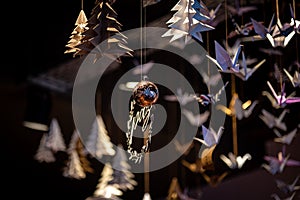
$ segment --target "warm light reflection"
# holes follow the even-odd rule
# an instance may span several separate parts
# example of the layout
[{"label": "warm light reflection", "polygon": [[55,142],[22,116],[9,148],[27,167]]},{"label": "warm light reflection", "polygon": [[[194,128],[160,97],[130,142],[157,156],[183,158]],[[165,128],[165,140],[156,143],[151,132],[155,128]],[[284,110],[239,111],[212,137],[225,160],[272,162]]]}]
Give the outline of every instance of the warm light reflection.
[{"label": "warm light reflection", "polygon": [[42,131],[48,131],[48,126],[46,125],[34,122],[24,121],[23,123],[23,127],[24,126],[31,129]]}]

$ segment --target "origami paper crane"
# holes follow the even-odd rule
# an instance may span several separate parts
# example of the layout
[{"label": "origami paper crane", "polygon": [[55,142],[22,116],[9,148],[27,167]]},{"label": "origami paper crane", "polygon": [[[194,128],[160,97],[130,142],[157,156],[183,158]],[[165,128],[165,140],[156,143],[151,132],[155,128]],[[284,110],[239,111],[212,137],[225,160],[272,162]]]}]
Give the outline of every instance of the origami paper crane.
[{"label": "origami paper crane", "polygon": [[216,41],[214,41],[215,45],[215,49],[216,59],[213,58],[208,55],[206,55],[209,59],[215,63],[221,72],[230,73],[239,72],[239,69],[238,58],[241,51],[241,46],[239,46],[234,55],[233,58],[231,58],[227,51]]},{"label": "origami paper crane", "polygon": [[132,74],[135,75],[147,74],[152,68],[155,63],[152,60],[148,62],[143,64],[139,64],[136,60],[134,60],[135,66],[133,70],[132,69]]},{"label": "origami paper crane", "polygon": [[286,47],[287,45],[295,34],[298,26],[299,26],[299,22],[295,20],[293,16],[294,16],[292,9],[291,11],[291,16],[292,14],[291,22],[282,24],[278,15],[277,16],[277,20],[275,25],[273,25],[274,15],[275,17],[274,13],[272,18],[268,28],[267,28],[262,24],[260,24],[255,20],[251,18],[252,24],[253,22],[255,32],[261,36],[263,38],[267,38],[273,47],[278,47],[278,46],[282,47]]},{"label": "origami paper crane", "polygon": [[235,93],[232,98],[228,109],[226,106],[220,104],[216,106],[216,108],[222,111],[226,114],[230,116],[234,116],[234,115],[240,120],[244,118],[247,118],[252,114],[253,110],[258,103],[257,99],[253,102],[250,101],[252,100],[249,100],[243,103],[242,102],[239,98],[237,94]]},{"label": "origami paper crane", "polygon": [[299,71],[295,71],[293,77],[284,67],[283,70],[292,84],[294,88],[295,87],[299,87],[300,85],[300,73]]},{"label": "origami paper crane", "polygon": [[221,137],[224,131],[224,127],[220,126],[218,132],[215,132],[212,128],[208,129],[203,125],[202,126],[202,131],[203,139],[202,139],[195,137],[194,136],[194,140],[198,141],[205,145],[205,146],[210,147],[214,145],[219,143]]},{"label": "origami paper crane", "polygon": [[231,152],[229,152],[228,155],[228,157],[223,154],[220,155],[220,159],[231,169],[235,169],[239,168],[238,169],[242,168],[242,167],[247,160],[251,160],[252,158],[252,156],[248,153],[247,153],[243,156],[237,156],[235,155]]},{"label": "origami paper crane", "polygon": [[203,22],[204,23],[212,26],[213,23],[222,4],[223,3],[219,3],[216,7],[217,8],[209,10],[205,4],[200,0],[200,2],[199,2],[196,0],[195,0],[193,6],[192,6],[196,11],[196,15],[195,13],[194,18],[198,20]]},{"label": "origami paper crane", "polygon": [[191,111],[186,109],[182,109],[182,113],[187,119],[190,123],[191,125],[199,127],[204,123],[205,123],[210,115],[210,111],[208,111],[208,110],[203,113],[199,114],[195,114]]},{"label": "origami paper crane", "polygon": [[233,17],[232,20],[230,21],[232,21],[234,26],[234,30],[230,32],[229,31],[228,37],[229,39],[232,38],[239,36],[248,36],[253,32],[255,33],[253,24],[251,23],[253,22],[249,22],[245,24],[241,25],[238,24],[234,19]]},{"label": "origami paper crane", "polygon": [[279,117],[276,117],[272,114],[266,110],[264,109],[262,109],[262,115],[259,115],[260,119],[270,128],[278,128],[284,131],[288,130],[287,129],[287,127],[285,123],[283,122],[282,121],[287,112],[289,112],[289,110],[285,109],[282,112]]},{"label": "origami paper crane", "polygon": [[267,59],[264,59],[255,65],[254,67],[250,68],[247,67],[246,59],[243,50],[242,52],[242,68],[238,71],[240,72],[235,72],[235,75],[244,81],[247,81],[252,75],[266,60]]},{"label": "origami paper crane", "polygon": [[270,196],[272,197],[276,200],[293,200],[294,197],[296,193],[295,191],[291,196],[285,198],[281,198],[276,194],[274,193]]},{"label": "origami paper crane", "polygon": [[211,86],[216,86],[221,79],[221,74],[219,73],[212,75],[209,76],[209,75],[204,72],[201,72],[202,77],[203,75],[203,80],[208,87]]},{"label": "origami paper crane", "polygon": [[288,103],[289,104],[300,102],[300,97],[294,97],[295,93],[295,91],[293,92],[288,96],[286,96],[285,89],[285,82],[283,82],[281,92],[278,94],[277,94],[269,81],[267,81],[267,83],[272,93],[272,95],[268,92],[267,91],[263,91],[262,94],[267,97],[270,101],[273,107],[276,108],[276,109],[285,107]]},{"label": "origami paper crane", "polygon": [[195,101],[194,95],[190,94],[186,92],[183,92],[182,88],[177,88],[176,93],[178,94],[174,95],[165,95],[164,98],[165,100],[173,102],[179,102],[181,106],[182,105],[185,105],[189,103],[190,102]]},{"label": "origami paper crane", "polygon": [[257,7],[255,6],[242,6],[241,8],[239,1],[240,0],[235,0],[235,7],[230,5],[227,5],[228,12],[229,11],[232,15],[236,15],[241,16],[245,13],[255,10],[257,10]]},{"label": "origami paper crane", "polygon": [[200,96],[199,97],[195,95],[194,98],[200,103],[205,106],[209,105],[210,104],[214,104],[219,101],[220,101],[220,95],[221,95],[224,90],[225,92],[225,88],[228,84],[228,82],[226,82],[223,87],[219,89],[219,91],[215,94],[200,94]]},{"label": "origami paper crane", "polygon": [[300,190],[300,185],[296,185],[300,177],[300,175],[298,175],[294,180],[291,184],[290,182],[290,184],[278,179],[275,180],[277,186],[280,190],[286,194],[290,194],[295,192],[296,190]]},{"label": "origami paper crane", "polygon": [[273,141],[276,142],[289,145],[291,144],[297,133],[297,128],[294,129],[290,132],[284,135],[280,134],[280,132],[276,129],[273,130],[277,136]]},{"label": "origami paper crane", "polygon": [[271,156],[264,156],[264,158],[269,164],[262,163],[262,167],[265,169],[270,173],[274,175],[274,174],[278,173],[282,173],[286,166],[300,166],[300,161],[290,159],[290,154],[289,154],[286,156],[283,155],[285,154],[281,151],[282,152],[278,152],[277,157]]}]

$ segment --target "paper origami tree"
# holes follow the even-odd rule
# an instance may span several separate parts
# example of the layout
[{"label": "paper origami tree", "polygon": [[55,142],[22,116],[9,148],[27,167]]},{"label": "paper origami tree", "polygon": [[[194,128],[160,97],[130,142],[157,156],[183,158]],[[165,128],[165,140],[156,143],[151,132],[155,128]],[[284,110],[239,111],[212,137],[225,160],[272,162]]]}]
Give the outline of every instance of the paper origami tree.
[{"label": "paper origami tree", "polygon": [[79,14],[75,23],[75,27],[76,26],[71,34],[70,39],[68,42],[69,43],[65,46],[68,48],[64,53],[73,53],[73,56],[77,55],[76,54],[80,49],[76,47],[77,45],[81,44],[82,40],[84,37],[83,32],[84,32],[88,29],[87,24],[87,18],[84,12],[85,11],[81,9]]},{"label": "paper origami tree", "polygon": [[63,176],[71,178],[80,179],[82,179],[86,177],[86,172],[93,172],[93,169],[91,168],[87,159],[81,159],[83,158],[82,153],[81,154],[82,148],[78,147],[81,142],[77,130],[74,130],[67,152],[69,156],[69,158],[67,161],[66,166],[63,170]]},{"label": "paper origami tree", "polygon": [[61,129],[58,122],[56,118],[53,118],[51,122],[49,130],[48,135],[46,142],[46,146],[54,152],[63,151],[67,150],[66,149],[66,146],[64,140],[61,130]]},{"label": "paper origami tree", "polygon": [[123,148],[120,144],[117,149],[116,153],[112,161],[113,172],[112,176],[113,178],[110,182],[109,180],[109,184],[113,185],[119,189],[121,189],[123,191],[129,190],[133,190],[137,183],[133,178],[134,178],[134,174],[130,172],[131,167],[130,166],[127,161],[128,160],[124,150],[123,149]]},{"label": "paper origami tree", "polygon": [[40,141],[40,143],[36,153],[34,156],[34,159],[40,162],[44,162],[49,163],[57,161],[54,155],[53,151],[46,146],[46,141],[48,136],[47,133],[44,133]]},{"label": "paper origami tree", "polygon": [[170,42],[172,42],[180,38],[184,38],[184,42],[187,43],[192,37],[201,42],[203,42],[201,32],[209,31],[214,29],[215,28],[196,19],[196,17],[198,17],[203,16],[202,20],[206,19],[204,18],[209,19],[209,16],[205,17],[204,15],[200,15],[194,8],[194,7],[198,8],[199,7],[200,8],[201,6],[197,0],[181,0],[170,10],[172,11],[176,11],[176,13],[165,23],[169,24],[168,26],[170,29],[161,36],[163,37],[172,36]]},{"label": "paper origami tree", "polygon": [[[96,4],[91,13],[91,15],[87,22],[88,29],[82,33],[84,36],[82,39],[80,44],[75,47],[81,49],[74,55],[85,55],[91,53],[95,55],[95,58],[94,62],[103,56],[107,56],[117,61],[121,62],[120,57],[121,55],[125,55],[132,56],[131,52],[132,50],[126,46],[127,37],[120,33],[122,24],[117,20],[117,14],[115,10],[111,6],[112,2],[105,0],[96,0]],[[101,44],[101,49],[99,45],[99,44]]]},{"label": "paper origami tree", "polygon": [[95,197],[102,197],[112,199],[116,199],[117,196],[120,196],[124,193],[115,186],[108,183],[113,179],[112,173],[113,175],[113,170],[111,164],[107,162],[107,164],[106,162],[102,171],[101,176],[99,180],[93,195]]},{"label": "paper origami tree", "polygon": [[113,145],[110,140],[110,137],[108,136],[108,132],[104,123],[102,116],[98,115],[94,121],[92,125],[91,131],[87,141],[86,144],[86,153],[87,153],[94,157],[98,159],[100,159],[105,155],[112,156],[115,154],[115,150],[113,149]]}]

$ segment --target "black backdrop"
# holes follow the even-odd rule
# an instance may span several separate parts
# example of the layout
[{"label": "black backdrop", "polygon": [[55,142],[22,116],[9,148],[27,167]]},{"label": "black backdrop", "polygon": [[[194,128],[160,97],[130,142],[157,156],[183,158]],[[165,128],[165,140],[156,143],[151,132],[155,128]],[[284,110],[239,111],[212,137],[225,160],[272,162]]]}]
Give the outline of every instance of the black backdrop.
[{"label": "black backdrop", "polygon": [[[74,181],[63,178],[60,170],[62,164],[40,164],[33,160],[32,156],[35,152],[41,136],[35,132],[21,126],[26,107],[26,79],[30,76],[44,72],[67,60],[72,59],[72,55],[64,55],[65,46],[74,27],[74,23],[79,11],[81,2],[66,1],[34,2],[11,2],[5,6],[11,11],[5,18],[5,27],[3,43],[3,48],[7,56],[3,56],[3,70],[1,74],[2,82],[1,88],[3,92],[1,118],[3,124],[1,144],[2,162],[4,177],[3,182],[5,186],[3,191],[13,199],[21,198],[40,199],[83,199],[92,194],[99,177],[102,165],[95,161],[96,173],[81,181]],[[281,49],[285,56],[279,57],[265,55],[257,51],[257,45],[268,45],[267,40],[256,43],[249,43],[249,53],[260,58],[267,57],[268,61],[258,75],[245,84],[238,82],[237,89],[245,99],[249,96],[259,96],[266,87],[264,80],[271,77],[272,65],[276,62],[287,67],[295,58],[295,47],[299,46],[298,35],[290,43],[291,48]],[[245,170],[251,170],[258,167],[265,152],[264,142],[272,136],[270,132],[256,116],[243,123],[240,131],[246,132],[239,140],[248,141],[242,145],[246,148],[239,151],[250,150],[255,156],[253,161]],[[172,176],[179,174],[181,183],[186,186],[201,184],[205,183],[201,177],[181,168],[178,162],[169,167],[158,172],[151,173],[151,184],[154,198],[165,196]],[[114,7],[119,15],[119,20],[123,25],[123,29],[126,30],[140,26],[140,3],[132,0],[116,1]],[[73,128],[70,100],[54,94],[54,103],[52,115],[59,115],[64,122],[63,131],[70,134]],[[151,22],[168,13],[177,1],[163,0],[154,6],[148,7],[146,11],[147,15],[146,21]],[[261,11],[254,14],[255,19],[268,21],[275,8],[273,1],[265,1],[264,4],[259,4]],[[125,199],[141,199],[143,192],[143,184],[142,184],[134,191],[130,191],[125,195]],[[288,123],[292,126],[299,122],[299,106],[293,106],[291,110],[294,115],[289,115]],[[224,38],[224,24],[220,24],[219,28],[210,33],[210,38],[215,38],[220,41]],[[84,1],[84,10],[88,13],[94,5],[94,1]],[[231,142],[231,138],[223,138],[220,145],[224,149],[218,149],[219,152],[227,148],[227,144]],[[143,175],[136,175],[136,181],[143,183],[143,179]],[[287,1],[280,11],[287,12]],[[258,114],[260,108],[268,106],[267,102],[256,109]],[[62,160],[66,158],[64,154],[60,154],[57,159]],[[169,174],[168,178],[162,180],[162,174]],[[13,84],[8,84],[3,80],[12,80]],[[210,46],[213,47],[213,40],[210,40]],[[70,135],[65,135],[67,141]],[[107,127],[113,127],[110,123]],[[254,123],[258,126],[250,126]],[[248,92],[243,94],[243,90]]]}]

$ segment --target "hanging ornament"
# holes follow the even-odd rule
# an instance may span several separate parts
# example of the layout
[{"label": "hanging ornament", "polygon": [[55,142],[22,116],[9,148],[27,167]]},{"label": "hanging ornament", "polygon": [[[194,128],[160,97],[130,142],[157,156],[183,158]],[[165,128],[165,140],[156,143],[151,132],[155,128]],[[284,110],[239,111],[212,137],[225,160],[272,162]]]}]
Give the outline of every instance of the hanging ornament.
[{"label": "hanging ornament", "polygon": [[[127,142],[127,150],[130,155],[129,160],[135,161],[135,163],[139,163],[145,153],[149,151],[149,146],[151,142],[151,138],[153,118],[154,118],[151,110],[153,106],[156,102],[158,98],[158,88],[153,82],[143,80],[137,84],[133,91],[133,93],[130,99],[129,112],[129,119],[127,123],[127,130],[126,134]],[[140,151],[137,150],[132,147],[133,141],[133,133],[138,131],[142,132],[143,136],[145,137]],[[138,126],[140,127],[138,130]]]},{"label": "hanging ornament", "polygon": [[87,19],[85,13],[83,9],[81,9],[79,14],[75,23],[75,27],[76,26],[71,34],[70,39],[68,42],[69,43],[65,46],[68,48],[64,53],[73,53],[73,57],[75,57],[76,54],[80,49],[76,47],[77,45],[81,44],[82,40],[84,37],[83,32],[84,32],[88,29],[87,24]]},{"label": "hanging ornament", "polygon": [[133,98],[139,106],[144,107],[145,107],[149,106],[153,104],[157,101],[159,93],[158,90],[157,86],[153,83],[152,82],[143,80],[144,81],[139,82],[134,89],[133,94]]}]

